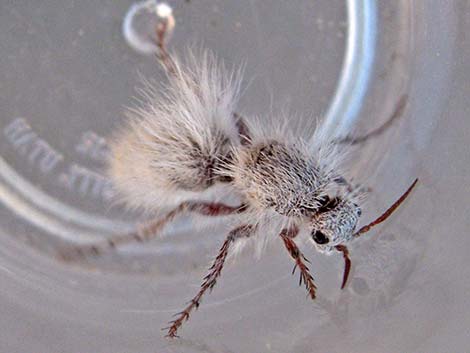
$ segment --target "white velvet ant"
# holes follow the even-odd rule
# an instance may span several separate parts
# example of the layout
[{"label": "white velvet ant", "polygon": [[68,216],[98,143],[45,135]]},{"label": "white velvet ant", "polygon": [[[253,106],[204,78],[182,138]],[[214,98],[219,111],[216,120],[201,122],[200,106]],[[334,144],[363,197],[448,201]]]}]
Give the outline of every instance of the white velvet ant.
[{"label": "white velvet ant", "polygon": [[[139,229],[136,233],[112,237],[101,243],[71,249],[64,257],[96,255],[107,249],[132,241],[146,241],[157,236],[163,227],[183,213],[196,213],[207,216],[234,215],[240,224],[229,232],[198,292],[167,329],[167,336],[176,337],[180,326],[199,305],[204,294],[215,286],[229,252],[238,240],[250,237],[261,237],[269,231],[273,237],[279,236],[299,271],[310,297],[315,298],[316,286],[307,266],[308,262],[295,243],[296,237],[307,236],[321,253],[341,252],[346,262],[341,288],[346,285],[351,263],[346,244],[388,218],[405,199],[416,184],[417,179],[394,204],[372,223],[357,229],[365,189],[349,183],[341,163],[344,152],[350,146],[379,134],[401,114],[406,104],[406,96],[402,97],[395,112],[385,125],[361,137],[348,137],[338,140],[317,134],[313,139],[304,140],[290,130],[287,122],[264,124],[255,119],[246,119],[235,112],[240,88],[241,71],[229,71],[208,51],[196,54],[189,51],[184,61],[179,60],[167,52],[166,41],[175,23],[169,5],[159,4],[156,9],[160,19],[156,29],[155,46],[158,58],[168,76],[168,84],[160,89],[147,82],[144,89],[144,101],[139,108],[129,111],[129,122],[113,136],[108,173],[127,204],[152,210],[165,205],[173,205],[173,209],[161,218]],[[202,195],[216,185],[224,185],[236,193],[241,201],[236,207],[219,202],[203,201]]]}]

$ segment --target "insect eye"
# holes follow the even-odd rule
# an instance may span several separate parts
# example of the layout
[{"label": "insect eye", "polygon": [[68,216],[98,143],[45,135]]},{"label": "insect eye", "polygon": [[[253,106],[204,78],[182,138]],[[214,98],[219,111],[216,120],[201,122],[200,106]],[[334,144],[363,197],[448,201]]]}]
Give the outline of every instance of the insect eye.
[{"label": "insect eye", "polygon": [[329,240],[322,232],[318,231],[313,231],[312,234],[312,238],[316,243],[321,245],[326,244],[330,241]]}]

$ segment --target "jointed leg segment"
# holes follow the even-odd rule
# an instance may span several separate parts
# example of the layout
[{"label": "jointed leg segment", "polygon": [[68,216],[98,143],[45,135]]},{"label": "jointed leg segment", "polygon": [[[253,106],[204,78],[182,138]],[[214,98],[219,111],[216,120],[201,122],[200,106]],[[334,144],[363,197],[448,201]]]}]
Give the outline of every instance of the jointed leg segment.
[{"label": "jointed leg segment", "polygon": [[116,247],[123,244],[135,242],[145,242],[157,237],[166,225],[172,221],[178,216],[184,213],[191,212],[197,213],[206,216],[221,216],[244,212],[247,206],[243,205],[236,207],[230,206],[220,203],[199,202],[189,201],[182,203],[161,218],[143,225],[136,231],[128,234],[116,235],[102,241],[89,245],[77,246],[73,246],[67,249],[60,254],[61,260],[70,261],[89,256],[97,256],[105,251]]},{"label": "jointed leg segment", "polygon": [[[155,42],[158,48],[158,52],[156,54],[157,58],[168,75],[171,76],[178,77],[178,69],[174,59],[169,52],[166,45],[168,38],[168,36],[174,26],[174,18],[171,16],[158,23],[158,24],[155,30],[156,35]],[[233,116],[240,138],[241,145],[246,145],[250,143],[250,135],[248,127],[245,122],[244,117],[234,111]],[[193,82],[193,83],[197,91],[198,82]]]},{"label": "jointed leg segment", "polygon": [[175,21],[172,14],[165,18],[161,18],[161,21],[157,25],[155,31],[156,37],[155,42],[158,48],[156,55],[158,59],[164,68],[168,75],[177,75],[177,68],[175,63],[173,59],[169,53],[167,49],[166,44],[168,36],[174,27]]},{"label": "jointed leg segment", "polygon": [[296,226],[284,230],[280,233],[280,237],[281,237],[287,250],[296,263],[294,267],[293,274],[298,267],[300,271],[300,275],[299,286],[303,282],[311,298],[315,300],[316,294],[316,287],[314,283],[314,280],[305,262],[309,262],[306,258],[301,252],[293,240],[300,231]]},{"label": "jointed leg segment", "polygon": [[370,139],[380,135],[386,131],[398,118],[400,118],[404,111],[408,101],[408,95],[404,94],[400,98],[393,113],[392,114],[383,125],[361,136],[356,136],[348,135],[344,137],[338,139],[334,141],[337,144],[343,144],[354,145],[363,143]]},{"label": "jointed leg segment", "polygon": [[204,278],[199,291],[188,304],[180,313],[176,314],[177,318],[171,322],[169,327],[164,328],[164,330],[168,330],[167,337],[177,337],[177,331],[182,324],[189,319],[189,316],[191,312],[199,307],[201,299],[207,290],[212,290],[215,285],[217,280],[221,273],[230,248],[233,243],[239,239],[250,237],[253,233],[254,227],[250,225],[243,225],[232,230],[229,234],[219,250],[218,254],[209,270],[209,273]]}]

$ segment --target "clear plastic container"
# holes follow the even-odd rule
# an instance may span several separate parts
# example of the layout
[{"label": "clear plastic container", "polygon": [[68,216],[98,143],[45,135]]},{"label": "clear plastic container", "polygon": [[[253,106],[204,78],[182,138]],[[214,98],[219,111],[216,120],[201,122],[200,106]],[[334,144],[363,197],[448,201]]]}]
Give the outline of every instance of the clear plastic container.
[{"label": "clear plastic container", "polygon": [[154,58],[134,51],[125,41],[120,30],[131,1],[100,2],[63,0],[4,4],[0,13],[0,134],[0,315],[0,352],[323,352],[432,352],[465,351],[469,312],[465,292],[469,284],[464,202],[468,195],[467,117],[469,44],[465,34],[470,28],[467,2],[376,2],[369,0],[322,0],[289,2],[180,0],[171,2],[177,23],[170,46],[177,52],[196,44],[212,49],[230,65],[246,64],[245,87],[239,110],[250,117],[286,110],[309,126],[319,121],[321,128],[336,136],[369,131],[387,120],[403,93],[410,97],[403,117],[383,135],[351,152],[351,168],[358,179],[373,189],[362,220],[372,219],[400,195],[416,176],[421,178],[418,189],[391,219],[350,246],[353,268],[347,289],[339,290],[343,262],[340,254],[328,257],[315,253],[313,248],[303,246],[318,286],[318,299],[312,303],[290,272],[293,264],[276,238],[258,261],[249,250],[227,265],[215,289],[180,332],[182,339],[169,341],[160,330],[196,291],[209,263],[229,230],[224,222],[208,220],[203,227],[194,228],[189,218],[176,222],[161,238],[146,244],[129,246],[70,266],[54,258],[58,248],[69,243],[84,243],[131,229],[143,216],[112,205],[113,190],[101,171],[107,154],[106,137],[124,120],[124,107],[130,105],[141,76],[165,79]]}]

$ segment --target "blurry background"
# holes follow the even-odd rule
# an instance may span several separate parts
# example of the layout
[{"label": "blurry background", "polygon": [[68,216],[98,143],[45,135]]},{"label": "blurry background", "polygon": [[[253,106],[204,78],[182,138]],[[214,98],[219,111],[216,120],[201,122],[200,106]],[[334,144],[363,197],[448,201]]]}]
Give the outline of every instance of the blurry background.
[{"label": "blurry background", "polygon": [[382,226],[350,245],[353,267],[348,289],[339,291],[343,262],[340,255],[321,256],[309,245],[303,246],[318,286],[319,299],[312,304],[290,273],[292,262],[276,238],[258,261],[249,250],[228,264],[216,288],[181,331],[182,340],[167,341],[160,330],[197,289],[209,263],[228,230],[226,222],[207,222],[196,230],[186,218],[174,225],[163,238],[146,245],[129,245],[114,253],[72,265],[54,259],[58,246],[84,242],[131,229],[135,221],[144,217],[113,205],[113,190],[102,172],[107,153],[106,138],[124,119],[124,107],[131,105],[141,76],[165,80],[154,58],[135,51],[124,39],[120,27],[132,0],[104,1],[43,0],[0,3],[0,318],[0,352],[327,352],[461,352],[467,350],[469,317],[468,214],[470,159],[468,143],[470,132],[467,103],[470,90],[469,52],[470,8],[468,1],[399,1],[393,2],[361,0],[238,1],[172,0],[177,24],[169,46],[179,53],[189,45],[211,48],[230,66],[246,65],[240,112],[248,116],[287,113],[307,126],[318,123],[332,135],[367,132],[387,119],[402,93],[410,97],[403,117],[386,134],[351,152],[351,169],[356,178],[373,189],[362,218],[365,223],[386,208],[418,176],[421,183],[403,207]]}]

